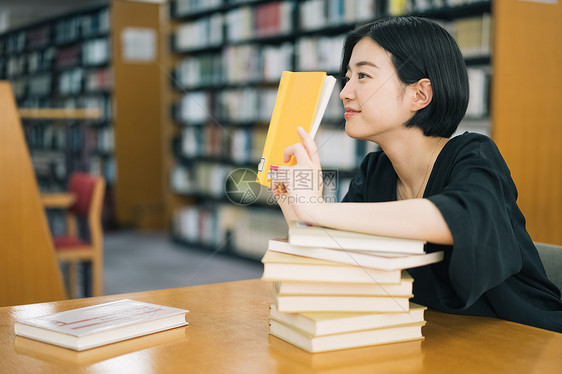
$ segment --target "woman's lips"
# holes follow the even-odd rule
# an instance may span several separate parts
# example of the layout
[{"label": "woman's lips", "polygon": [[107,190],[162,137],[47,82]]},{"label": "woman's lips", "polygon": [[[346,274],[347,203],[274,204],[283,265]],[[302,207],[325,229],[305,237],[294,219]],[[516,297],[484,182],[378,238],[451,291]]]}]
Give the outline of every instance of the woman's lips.
[{"label": "woman's lips", "polygon": [[360,110],[358,110],[351,108],[345,108],[344,118],[347,119],[348,119],[360,113]]}]

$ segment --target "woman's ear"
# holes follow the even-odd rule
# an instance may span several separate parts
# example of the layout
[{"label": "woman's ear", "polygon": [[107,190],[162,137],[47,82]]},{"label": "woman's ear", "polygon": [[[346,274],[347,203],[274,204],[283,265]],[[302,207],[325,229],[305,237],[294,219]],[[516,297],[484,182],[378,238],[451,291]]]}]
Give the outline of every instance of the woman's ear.
[{"label": "woman's ear", "polygon": [[424,78],[411,85],[410,84],[411,102],[411,111],[417,111],[427,106],[432,101],[433,93],[431,83],[428,78]]}]

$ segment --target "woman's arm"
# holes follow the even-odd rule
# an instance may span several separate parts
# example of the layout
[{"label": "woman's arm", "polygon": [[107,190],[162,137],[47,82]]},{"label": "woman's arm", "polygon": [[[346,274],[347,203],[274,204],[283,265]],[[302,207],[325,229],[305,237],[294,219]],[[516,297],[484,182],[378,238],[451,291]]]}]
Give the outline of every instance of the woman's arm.
[{"label": "woman's arm", "polygon": [[[413,199],[395,202],[375,203],[322,203],[322,188],[321,183],[314,183],[314,177],[320,174],[321,168],[316,145],[308,133],[301,128],[298,129],[302,142],[289,147],[285,152],[285,159],[286,163],[293,155],[297,160],[297,165],[292,167],[280,166],[279,171],[286,177],[282,180],[274,179],[272,183],[272,190],[282,210],[286,220],[301,220],[314,225],[323,226],[384,236],[417,239],[439,244],[453,244],[452,234],[441,213],[435,205],[427,199]],[[294,176],[299,172],[309,172],[312,178],[309,188],[302,188],[302,184],[298,187]]]},{"label": "woman's arm", "polygon": [[283,193],[278,190],[276,192],[275,189],[273,193],[277,202],[281,209],[285,219],[288,224],[291,221],[295,221],[299,220],[299,219],[294,209],[294,206],[288,202],[288,196],[286,192]]},{"label": "woman's arm", "polygon": [[448,226],[437,207],[428,199],[411,199],[401,201],[378,203],[330,203],[300,204],[295,210],[299,219],[311,224],[345,230],[385,236],[423,240],[438,244],[453,245],[453,238]]}]

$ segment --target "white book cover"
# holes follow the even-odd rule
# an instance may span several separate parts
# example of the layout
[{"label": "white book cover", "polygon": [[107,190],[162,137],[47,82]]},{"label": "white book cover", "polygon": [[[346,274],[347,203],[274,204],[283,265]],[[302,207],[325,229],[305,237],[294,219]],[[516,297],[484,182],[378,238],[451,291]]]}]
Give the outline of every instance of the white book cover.
[{"label": "white book cover", "polygon": [[316,259],[276,252],[268,250],[262,259],[264,265],[263,280],[278,281],[301,281],[314,282],[345,283],[392,284],[396,284],[400,283],[402,276],[402,270],[392,270],[392,271],[373,269]]},{"label": "white book cover", "polygon": [[414,254],[392,253],[388,252],[384,253],[356,250],[348,250],[317,247],[309,247],[294,245],[290,244],[286,239],[270,239],[268,249],[277,252],[312,258],[363,267],[384,270],[391,270],[406,269],[425,265],[438,262],[442,260],[444,255],[442,251],[424,254]]},{"label": "white book cover", "polygon": [[359,296],[315,295],[275,295],[275,300],[277,307],[280,312],[294,313],[295,312],[409,312],[409,299],[412,295],[406,297],[388,296]]},{"label": "white book cover", "polygon": [[358,250],[378,252],[402,253],[409,254],[424,254],[424,248],[425,242],[420,240],[386,237],[374,235],[334,229],[318,226],[310,226],[302,222],[291,222],[289,225],[289,243],[296,246],[332,248],[332,249],[349,250]]},{"label": "white book cover", "polygon": [[278,311],[275,304],[271,304],[270,309],[270,318],[314,336],[320,336],[366,330],[424,321],[424,313],[427,308],[414,303],[410,303],[409,312],[316,312],[286,313]]},{"label": "white book cover", "polygon": [[22,336],[80,351],[107,344],[188,324],[185,318],[187,310],[125,299],[117,301],[76,309],[22,321],[15,324],[15,334]]},{"label": "white book cover", "polygon": [[413,286],[413,280],[407,272],[403,272],[400,283],[394,284],[368,283],[344,283],[312,282],[286,281],[274,282],[274,286],[279,295],[329,295],[352,296],[367,295],[380,296],[384,295],[403,296],[407,296],[412,294]]},{"label": "white book cover", "polygon": [[382,344],[423,339],[421,328],[426,322],[416,322],[405,325],[400,325],[386,328],[357,331],[346,333],[321,336],[314,336],[288,326],[271,318],[270,323],[270,334],[275,336],[309,352],[321,352]]}]

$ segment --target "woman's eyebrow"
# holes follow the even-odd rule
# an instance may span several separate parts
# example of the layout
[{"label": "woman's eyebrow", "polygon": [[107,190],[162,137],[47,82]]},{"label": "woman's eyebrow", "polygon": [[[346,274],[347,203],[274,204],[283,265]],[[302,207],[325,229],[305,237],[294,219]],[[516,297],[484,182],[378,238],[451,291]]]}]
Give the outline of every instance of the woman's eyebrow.
[{"label": "woman's eyebrow", "polygon": [[365,66],[371,66],[375,68],[378,68],[378,66],[374,63],[370,61],[360,61],[355,64],[356,67]]},{"label": "woman's eyebrow", "polygon": [[[370,66],[378,69],[378,67],[374,62],[368,61],[360,61],[356,63],[355,62],[355,67],[368,66]],[[351,70],[350,69],[350,65],[347,66],[347,71]]]}]

